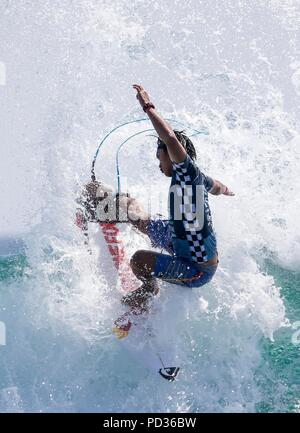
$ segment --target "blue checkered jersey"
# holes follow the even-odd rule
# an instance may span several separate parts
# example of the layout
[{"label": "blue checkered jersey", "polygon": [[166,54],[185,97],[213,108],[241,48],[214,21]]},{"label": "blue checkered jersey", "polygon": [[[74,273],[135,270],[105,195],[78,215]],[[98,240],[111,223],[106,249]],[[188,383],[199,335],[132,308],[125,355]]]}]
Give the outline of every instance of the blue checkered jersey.
[{"label": "blue checkered jersey", "polygon": [[172,179],[169,194],[169,230],[171,230],[173,250],[175,255],[185,257],[193,261],[200,263],[208,261],[216,255],[217,251],[216,239],[212,223],[211,213],[208,201],[208,191],[212,188],[214,183],[213,179],[203,174],[193,160],[187,155],[186,159],[181,163],[172,163],[173,167]]}]

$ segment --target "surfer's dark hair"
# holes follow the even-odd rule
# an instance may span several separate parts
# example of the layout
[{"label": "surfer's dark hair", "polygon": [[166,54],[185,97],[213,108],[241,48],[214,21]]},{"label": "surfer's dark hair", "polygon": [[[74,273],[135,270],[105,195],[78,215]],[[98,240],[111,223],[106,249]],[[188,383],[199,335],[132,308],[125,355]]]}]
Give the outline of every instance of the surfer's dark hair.
[{"label": "surfer's dark hair", "polygon": [[[192,142],[183,131],[180,131],[174,130],[174,132],[179,142],[181,143],[192,160],[196,160],[197,156],[195,148]],[[163,149],[167,151],[167,148],[164,142],[158,138],[157,144],[157,148],[159,149]]]}]

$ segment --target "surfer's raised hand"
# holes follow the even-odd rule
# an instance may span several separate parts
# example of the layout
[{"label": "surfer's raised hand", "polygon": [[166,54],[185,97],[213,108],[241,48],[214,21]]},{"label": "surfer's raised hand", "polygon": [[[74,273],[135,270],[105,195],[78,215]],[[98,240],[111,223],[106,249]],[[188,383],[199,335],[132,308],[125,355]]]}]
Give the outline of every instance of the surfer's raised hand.
[{"label": "surfer's raised hand", "polygon": [[150,99],[149,94],[145,91],[141,85],[135,84],[134,83],[133,87],[137,92],[136,97],[138,100],[143,109],[144,108],[146,104],[150,103]]}]

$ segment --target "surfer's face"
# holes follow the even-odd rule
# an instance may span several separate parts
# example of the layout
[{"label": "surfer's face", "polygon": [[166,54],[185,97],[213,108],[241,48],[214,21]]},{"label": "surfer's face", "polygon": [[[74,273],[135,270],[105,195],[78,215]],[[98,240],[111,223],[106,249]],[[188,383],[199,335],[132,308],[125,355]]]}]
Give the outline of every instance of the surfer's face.
[{"label": "surfer's face", "polygon": [[159,161],[159,167],[162,173],[166,175],[164,176],[171,177],[172,177],[172,163],[169,157],[167,150],[160,148],[159,148],[156,155]]}]

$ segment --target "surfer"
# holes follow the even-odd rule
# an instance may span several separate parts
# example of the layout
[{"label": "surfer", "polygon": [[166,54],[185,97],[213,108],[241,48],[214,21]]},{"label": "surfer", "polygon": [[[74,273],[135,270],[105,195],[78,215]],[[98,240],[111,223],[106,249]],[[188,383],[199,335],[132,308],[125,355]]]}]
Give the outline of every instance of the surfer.
[{"label": "surfer", "polygon": [[[134,253],[130,262],[131,269],[135,275],[142,283],[141,287],[122,298],[122,302],[131,307],[147,307],[149,300],[159,292],[158,279],[171,283],[188,287],[199,287],[211,281],[217,269],[218,261],[217,243],[208,202],[208,194],[232,196],[234,195],[224,184],[204,174],[195,163],[196,157],[196,151],[192,142],[182,131],[173,130],[157,111],[148,94],[141,85],[136,84],[132,86],[137,92],[136,96],[140,104],[152,123],[158,135],[156,156],[159,161],[160,171],[166,176],[171,178],[171,183],[169,195],[169,220],[154,219],[143,210],[136,199],[124,194],[118,197],[120,209],[126,210],[130,222],[143,233],[149,236],[153,247],[163,249],[167,253],[162,253],[146,250],[139,250]],[[96,197],[104,197],[111,193],[111,188],[97,182],[91,182],[85,187],[90,200]]]},{"label": "surfer", "polygon": [[[136,97],[152,123],[158,135],[156,155],[159,161],[159,168],[164,175],[171,178],[171,184],[169,196],[169,220],[152,219],[144,216],[139,222],[133,221],[134,225],[149,236],[153,246],[166,250],[167,254],[144,250],[137,251],[131,259],[131,267],[135,275],[142,283],[141,287],[123,298],[123,303],[133,307],[138,305],[142,305],[150,298],[158,293],[159,289],[157,278],[172,283],[190,287],[199,287],[209,282],[215,274],[218,264],[218,256],[216,238],[213,228],[207,194],[233,196],[234,194],[224,185],[201,172],[195,162],[196,152],[193,143],[183,132],[173,130],[157,111],[148,94],[141,85],[134,84],[133,88],[137,91]],[[130,207],[134,204],[129,198],[123,197]]]}]

